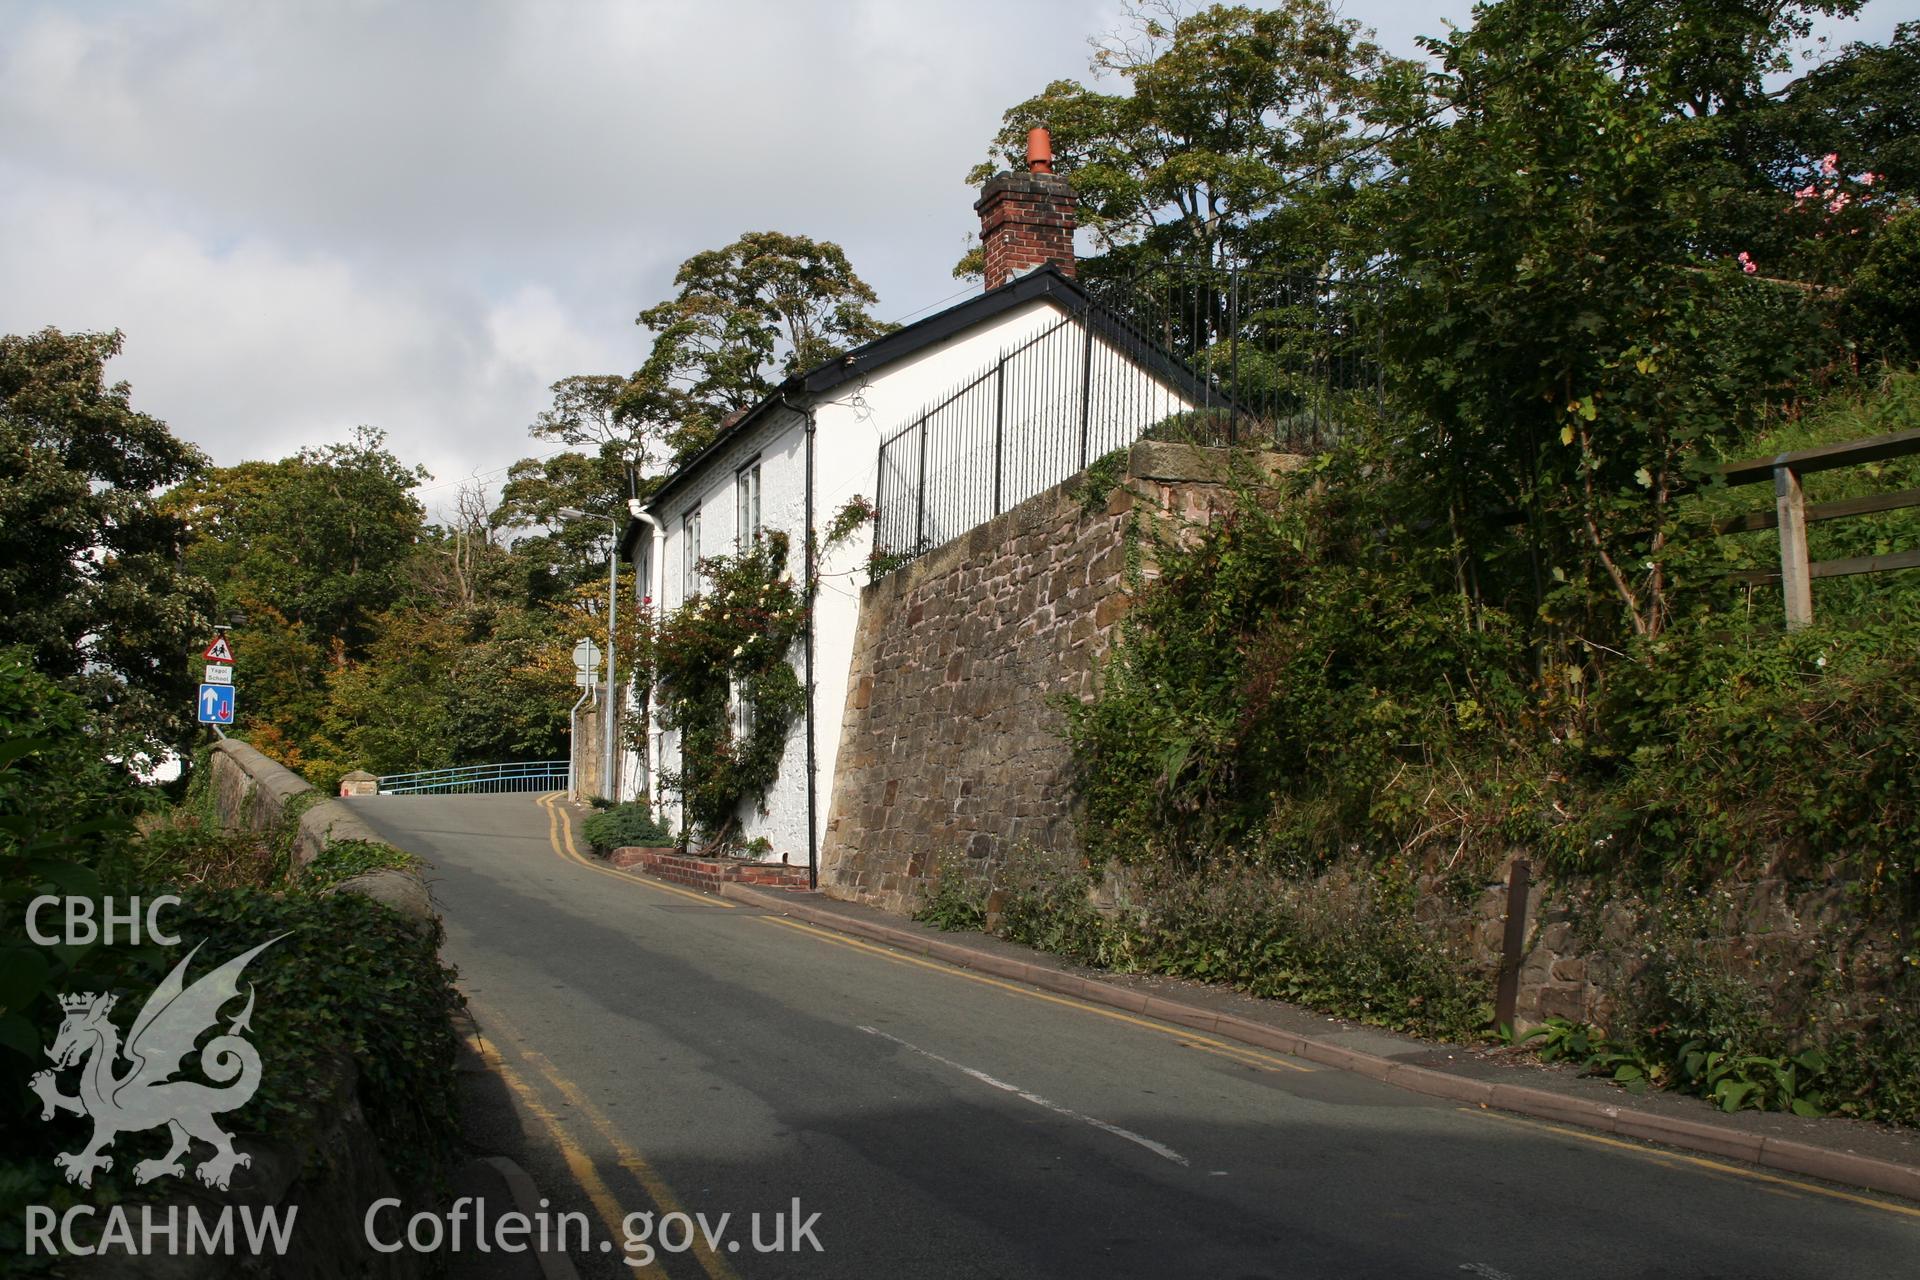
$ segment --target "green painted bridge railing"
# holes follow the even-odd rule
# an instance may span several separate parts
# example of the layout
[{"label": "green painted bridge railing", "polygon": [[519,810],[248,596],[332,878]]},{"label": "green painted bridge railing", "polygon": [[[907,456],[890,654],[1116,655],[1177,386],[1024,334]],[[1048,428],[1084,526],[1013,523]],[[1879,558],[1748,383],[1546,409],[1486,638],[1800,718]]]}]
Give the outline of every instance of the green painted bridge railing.
[{"label": "green painted bridge railing", "polygon": [[569,762],[563,759],[551,761],[515,762],[462,766],[378,777],[379,794],[477,794],[548,791],[566,788],[568,782]]}]

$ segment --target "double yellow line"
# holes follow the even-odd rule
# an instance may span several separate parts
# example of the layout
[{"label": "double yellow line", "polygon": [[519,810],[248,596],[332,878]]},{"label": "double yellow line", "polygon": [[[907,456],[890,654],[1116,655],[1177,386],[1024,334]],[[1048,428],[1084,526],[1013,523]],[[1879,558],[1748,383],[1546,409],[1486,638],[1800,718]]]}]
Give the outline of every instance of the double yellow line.
[{"label": "double yellow line", "polygon": [[[619,1133],[611,1120],[588,1096],[495,1011],[469,999],[477,1020],[514,1042],[511,1048],[524,1067],[539,1077],[595,1130],[616,1155],[619,1165],[636,1179],[659,1216],[686,1212],[681,1201],[655,1167]],[[600,1173],[598,1167],[533,1085],[502,1057],[483,1032],[468,1042],[489,1068],[497,1073],[548,1133],[616,1245],[626,1248],[625,1221],[628,1213]],[[738,1280],[737,1273],[696,1234],[691,1253],[710,1280]],[[640,1266],[629,1249],[629,1265],[637,1276],[666,1277],[657,1260]]]},{"label": "double yellow line", "polygon": [[536,803],[547,812],[550,848],[561,860],[576,863],[595,873],[614,877],[626,883],[692,900],[707,906],[733,910],[736,904],[714,895],[694,891],[629,874],[625,871],[595,862],[580,852],[573,836],[570,818],[558,808],[564,793],[553,792],[542,795]]},{"label": "double yellow line", "polygon": [[1912,1218],[1920,1218],[1920,1209],[1789,1177],[1785,1177],[1708,1158],[1665,1149],[1490,1109],[1459,1107],[1462,1113],[1499,1121],[1615,1149],[1670,1166],[1687,1166],[1713,1174],[1727,1175],[1761,1185],[1780,1194],[1807,1193]]}]

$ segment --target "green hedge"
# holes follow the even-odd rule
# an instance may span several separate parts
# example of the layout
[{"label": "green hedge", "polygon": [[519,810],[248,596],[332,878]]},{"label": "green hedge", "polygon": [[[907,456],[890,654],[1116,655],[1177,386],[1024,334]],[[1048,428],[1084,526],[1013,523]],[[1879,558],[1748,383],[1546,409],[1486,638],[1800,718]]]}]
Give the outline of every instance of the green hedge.
[{"label": "green hedge", "polygon": [[595,852],[603,856],[614,849],[630,846],[664,846],[674,843],[672,836],[652,814],[648,805],[642,801],[616,805],[597,811],[586,818],[583,824],[583,833]]}]

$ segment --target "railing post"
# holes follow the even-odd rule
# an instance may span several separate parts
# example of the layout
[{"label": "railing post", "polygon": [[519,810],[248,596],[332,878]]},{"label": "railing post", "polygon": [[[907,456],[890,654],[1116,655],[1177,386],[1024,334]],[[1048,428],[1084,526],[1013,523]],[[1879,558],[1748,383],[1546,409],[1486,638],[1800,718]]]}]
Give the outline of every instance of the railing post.
[{"label": "railing post", "polygon": [[1774,474],[1781,563],[1781,577],[1787,629],[1796,630],[1811,624],[1813,618],[1810,569],[1807,540],[1804,495],[1799,475],[1792,466],[1781,465],[1774,468]]},{"label": "railing post", "polygon": [[1002,356],[998,363],[996,371],[996,405],[994,447],[993,513],[997,516],[1002,510],[1004,455],[1005,381],[1006,357]]},{"label": "railing post", "polygon": [[924,414],[919,424],[919,448],[916,511],[916,534],[913,554],[917,556],[924,550],[926,489],[927,433],[927,418]]},{"label": "railing post", "polygon": [[1229,270],[1229,314],[1228,318],[1229,338],[1229,393],[1232,398],[1228,434],[1228,444],[1238,444],[1238,420],[1240,408],[1238,369],[1239,299],[1239,274],[1237,270]]},{"label": "railing post", "polygon": [[877,553],[881,550],[887,533],[888,517],[886,505],[886,476],[889,443],[884,443],[879,447],[876,466],[875,519],[875,532],[872,550]]},{"label": "railing post", "polygon": [[1089,438],[1091,383],[1091,364],[1093,352],[1093,331],[1089,312],[1082,312],[1082,321],[1085,335],[1081,392],[1080,457],[1080,469],[1084,470],[1089,464]]}]

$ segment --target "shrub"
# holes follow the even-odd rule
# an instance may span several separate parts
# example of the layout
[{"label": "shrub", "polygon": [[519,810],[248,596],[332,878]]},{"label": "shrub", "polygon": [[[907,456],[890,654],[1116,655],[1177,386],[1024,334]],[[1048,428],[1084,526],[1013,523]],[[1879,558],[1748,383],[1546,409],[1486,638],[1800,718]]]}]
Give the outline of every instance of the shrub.
[{"label": "shrub", "polygon": [[932,890],[913,914],[913,919],[944,931],[973,931],[983,929],[985,922],[985,885],[963,856],[947,852],[940,857]]},{"label": "shrub", "polygon": [[617,848],[631,846],[665,846],[673,843],[673,838],[663,825],[655,819],[645,802],[632,802],[600,809],[587,817],[583,824],[584,835],[595,852],[603,856]]},{"label": "shrub", "polygon": [[418,858],[383,842],[356,839],[337,841],[330,844],[311,862],[300,870],[299,879],[303,886],[314,891],[330,887],[375,870],[384,869],[405,870],[423,865]]},{"label": "shrub", "polygon": [[1904,360],[1920,359],[1920,208],[1911,208],[1889,220],[1877,236],[1860,269],[1854,274],[1841,299],[1842,324],[1873,354]]},{"label": "shrub", "polygon": [[[184,949],[205,942],[204,956],[222,960],[282,933],[288,934],[247,970],[261,1009],[273,1012],[255,1020],[251,1037],[267,1069],[256,1097],[236,1115],[238,1131],[256,1133],[304,1132],[327,1118],[325,1083],[338,1057],[348,1057],[358,1070],[358,1095],[387,1164],[403,1187],[425,1185],[443,1172],[460,1133],[454,1078],[456,1040],[450,1017],[465,1004],[438,954],[442,934],[437,920],[426,925],[361,895],[272,894],[253,890],[201,890],[188,894],[177,924]],[[149,987],[165,970],[150,970]]]},{"label": "shrub", "polygon": [[[124,1025],[190,948],[203,947],[190,978],[276,935],[285,934],[246,974],[260,1005],[249,1035],[265,1067],[259,1091],[235,1117],[234,1131],[296,1140],[326,1118],[334,1072],[344,1060],[357,1070],[358,1095],[386,1161],[405,1188],[428,1187],[442,1174],[458,1134],[451,1014],[462,1002],[438,956],[440,932],[360,895],[319,896],[286,881],[292,821],[268,833],[224,833],[211,825],[203,757],[181,806],[165,815],[154,810],[154,795],[103,758],[79,703],[22,663],[0,653],[0,899],[17,905],[42,891],[86,897],[179,894],[183,904],[165,917],[182,946],[128,945],[45,948],[30,943],[18,908],[0,918],[0,1257],[19,1254],[24,1204],[66,1205],[168,1193],[172,1183],[136,1187],[130,1173],[139,1159],[161,1153],[165,1133],[127,1134],[115,1152],[115,1165],[84,1194],[64,1183],[51,1157],[75,1144],[80,1122],[41,1123],[28,1078],[47,1064],[41,1049],[62,1017],[57,994],[81,991],[117,993]],[[372,852],[336,846],[342,866]]]}]

